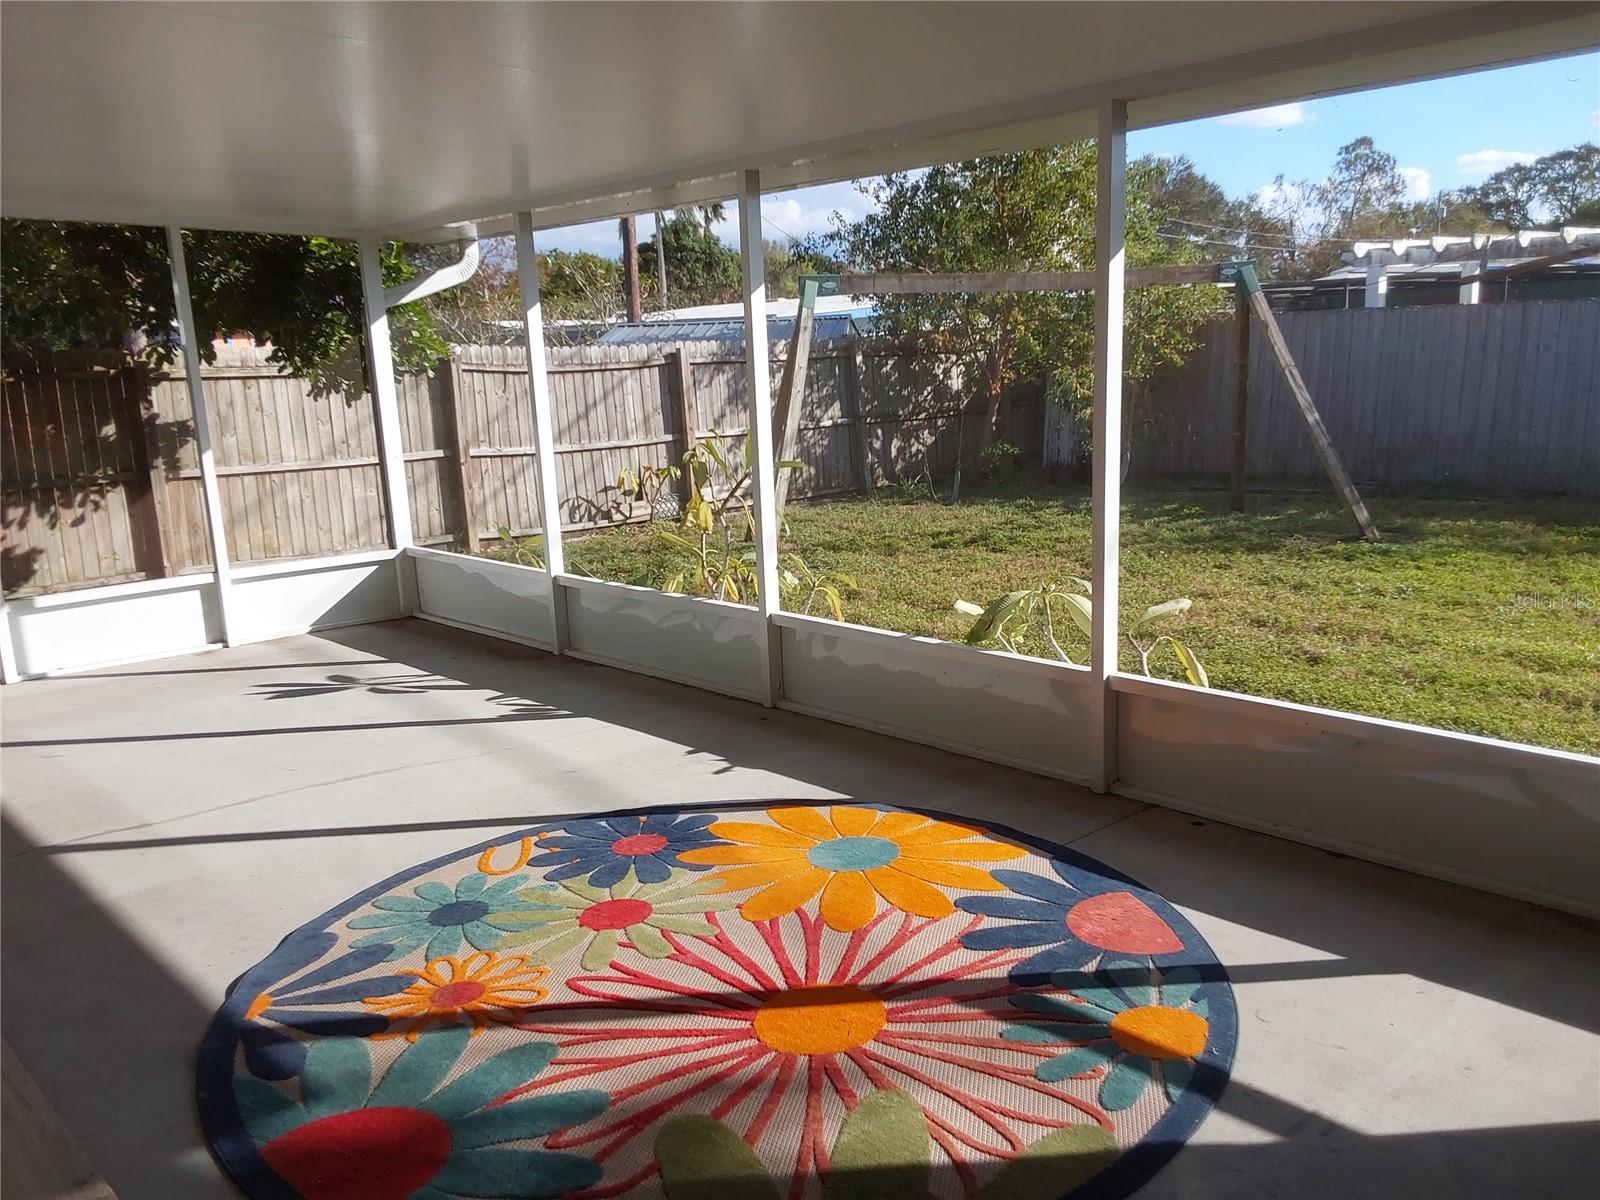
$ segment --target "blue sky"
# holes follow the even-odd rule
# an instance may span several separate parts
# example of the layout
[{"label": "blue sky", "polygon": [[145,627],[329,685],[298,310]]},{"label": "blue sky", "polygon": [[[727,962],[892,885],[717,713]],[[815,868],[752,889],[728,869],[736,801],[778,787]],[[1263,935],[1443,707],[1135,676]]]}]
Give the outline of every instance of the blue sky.
[{"label": "blue sky", "polygon": [[[1379,147],[1395,156],[1417,198],[1479,182],[1502,166],[1600,137],[1600,53],[1588,54],[1317,100],[1135,132],[1129,136],[1129,154],[1187,155],[1231,196],[1257,192],[1281,173],[1290,179],[1319,179],[1327,173],[1338,147],[1361,135],[1372,135]],[[765,196],[762,212],[768,238],[801,237],[830,228],[830,213],[840,210],[847,219],[862,215],[867,203],[850,183],[841,183]],[[539,237],[540,248],[582,249],[617,257],[620,252],[614,220],[550,231]],[[736,206],[729,204],[729,217],[718,230],[728,244],[737,244]],[[653,222],[648,216],[640,221],[640,238],[651,237]]]}]

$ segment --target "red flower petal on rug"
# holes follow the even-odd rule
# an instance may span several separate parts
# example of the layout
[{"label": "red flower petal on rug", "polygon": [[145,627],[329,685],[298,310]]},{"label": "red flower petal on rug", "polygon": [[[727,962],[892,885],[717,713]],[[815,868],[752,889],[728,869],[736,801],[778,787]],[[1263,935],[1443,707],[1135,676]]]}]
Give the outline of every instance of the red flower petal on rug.
[{"label": "red flower petal on rug", "polygon": [[1069,931],[1080,940],[1103,949],[1127,953],[1154,955],[1172,953],[1182,949],[1182,943],[1165,921],[1139,898],[1126,891],[1106,893],[1083,900],[1068,911],[1066,921]]},{"label": "red flower petal on rug", "polygon": [[411,1108],[379,1107],[359,1109],[315,1120],[267,1143],[260,1151],[267,1164],[305,1200],[404,1200],[434,1177],[449,1157],[453,1145],[448,1125],[432,1114]]}]

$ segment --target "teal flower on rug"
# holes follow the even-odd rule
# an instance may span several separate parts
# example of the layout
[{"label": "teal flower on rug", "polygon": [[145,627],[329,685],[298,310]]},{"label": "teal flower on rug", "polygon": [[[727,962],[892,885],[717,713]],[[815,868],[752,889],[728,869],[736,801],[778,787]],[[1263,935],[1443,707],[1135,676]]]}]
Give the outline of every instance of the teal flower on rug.
[{"label": "teal flower on rug", "polygon": [[379,911],[350,919],[347,928],[378,931],[352,942],[354,948],[391,945],[390,959],[401,958],[425,946],[428,960],[457,954],[464,940],[478,951],[494,948],[508,929],[527,926],[527,918],[542,907],[519,898],[518,893],[530,883],[528,877],[516,876],[489,883],[489,876],[477,871],[462,878],[454,887],[433,879],[417,885],[410,893],[400,892],[380,897],[371,902]]},{"label": "teal flower on rug", "polygon": [[540,961],[550,963],[577,946],[585,946],[580,965],[587,971],[600,971],[612,963],[624,936],[633,948],[648,958],[665,959],[674,951],[665,934],[712,937],[718,930],[704,918],[706,913],[732,910],[738,898],[705,894],[720,884],[679,869],[661,883],[622,883],[605,890],[573,877],[517,893],[526,906],[542,910],[495,913],[488,918],[498,926],[515,930],[502,935],[498,948],[524,947]]},{"label": "teal flower on rug", "polygon": [[452,1200],[488,1196],[517,1200],[554,1197],[598,1183],[603,1169],[588,1157],[516,1145],[595,1118],[608,1106],[608,1095],[597,1090],[528,1094],[491,1107],[494,1101],[534,1079],[554,1059],[558,1048],[544,1041],[527,1041],[480,1062],[446,1083],[469,1043],[470,1030],[456,1027],[425,1034],[394,1060],[374,1087],[371,1046],[364,1038],[334,1037],[315,1042],[308,1051],[297,1098],[252,1075],[236,1076],[233,1087],[239,1113],[264,1162],[304,1200]]},{"label": "teal flower on rug", "polygon": [[1041,1063],[1034,1072],[1040,1081],[1050,1083],[1097,1073],[1099,1103],[1111,1113],[1131,1108],[1157,1079],[1174,1102],[1190,1083],[1196,1058],[1205,1050],[1210,1032],[1207,999],[1196,995],[1202,981],[1199,972],[1186,967],[1159,974],[1143,964],[1121,961],[1105,964],[1093,973],[1065,970],[1053,972],[1050,980],[1060,991],[1022,992],[1011,997],[1011,1005],[1037,1015],[1032,1019],[1009,1026],[1001,1035],[1008,1040],[1042,1045],[1065,1044],[1074,1047]]}]

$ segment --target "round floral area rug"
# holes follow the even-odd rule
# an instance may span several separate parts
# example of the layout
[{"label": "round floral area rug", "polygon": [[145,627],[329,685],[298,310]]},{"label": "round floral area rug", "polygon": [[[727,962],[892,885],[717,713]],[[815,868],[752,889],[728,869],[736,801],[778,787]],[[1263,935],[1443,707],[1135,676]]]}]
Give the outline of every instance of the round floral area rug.
[{"label": "round floral area rug", "polygon": [[1192,926],[1162,898],[1083,855],[996,826],[874,805],[774,805],[730,809],[652,810],[554,821],[397,874],[295,931],[233,987],[200,1048],[197,1095],[204,1131],[226,1171],[257,1200],[447,1200],[536,1197],[807,1200],[1082,1200],[1129,1195],[1181,1147],[1221,1092],[1233,1054],[1238,1022],[1225,972]]}]

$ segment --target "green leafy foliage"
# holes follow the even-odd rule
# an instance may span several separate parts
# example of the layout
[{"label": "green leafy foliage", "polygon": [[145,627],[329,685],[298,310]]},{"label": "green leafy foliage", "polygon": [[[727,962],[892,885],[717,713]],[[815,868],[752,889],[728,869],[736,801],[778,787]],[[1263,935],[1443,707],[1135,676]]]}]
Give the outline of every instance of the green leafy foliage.
[{"label": "green leafy foliage", "polygon": [[[4,219],[0,225],[0,289],[4,300],[0,355],[11,356],[55,350],[140,346],[159,362],[170,363],[178,352],[175,308],[164,231],[155,228]],[[196,324],[205,333],[248,332],[258,343],[271,344],[270,363],[310,380],[315,394],[359,394],[366,386],[363,303],[357,245],[332,239],[185,229],[183,236]],[[421,302],[389,310],[396,371],[427,370],[448,351]],[[382,254],[384,283],[390,287],[418,273],[397,244],[387,243]],[[215,359],[211,338],[203,335],[199,349],[204,360]]]},{"label": "green leafy foliage", "polygon": [[[738,252],[721,241],[706,224],[680,213],[667,221],[658,236],[665,242],[667,266],[667,307],[730,302],[741,295],[741,266]],[[640,274],[644,280],[656,279],[657,239],[653,238],[639,245]]]},{"label": "green leafy foliage", "polygon": [[[1014,654],[1018,652],[1018,643],[1029,637],[1041,639],[1057,659],[1078,666],[1059,642],[1057,616],[1064,615],[1085,638],[1092,637],[1093,621],[1092,585],[1081,577],[1069,576],[1068,586],[1046,581],[1032,588],[1007,592],[982,607],[962,599],[954,602],[956,611],[976,618],[965,637],[967,644],[978,645],[995,642]],[[1148,606],[1124,634],[1138,655],[1140,669],[1149,678],[1151,658],[1163,645],[1171,645],[1189,683],[1209,687],[1209,678],[1197,654],[1173,634],[1153,632],[1187,613],[1193,605],[1189,598],[1179,598]]]},{"label": "green leafy foliage", "polygon": [[[839,231],[844,257],[859,270],[893,272],[1002,272],[1088,269],[1094,264],[1095,150],[1093,143],[1075,142],[1061,146],[940,165],[921,173],[896,173],[860,186],[877,210]],[[1056,373],[1084,405],[1090,393],[1094,296],[1082,292],[1045,294],[897,295],[878,297],[883,324],[891,336],[960,360],[986,402],[985,440],[1007,434],[1003,399],[1017,380]],[[1162,363],[1179,361],[1193,346],[1193,330],[1220,305],[1216,289],[1166,287],[1129,290],[1124,372],[1130,380],[1144,379]],[[1127,218],[1128,261],[1134,265],[1198,262],[1203,257],[1196,245],[1160,237],[1161,212],[1151,200],[1149,163],[1134,163],[1129,170]]]}]

